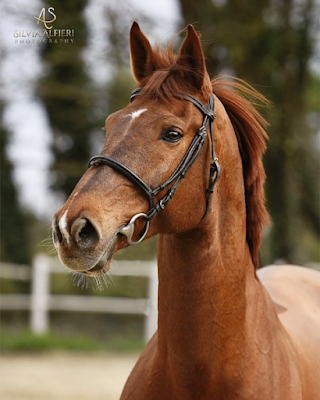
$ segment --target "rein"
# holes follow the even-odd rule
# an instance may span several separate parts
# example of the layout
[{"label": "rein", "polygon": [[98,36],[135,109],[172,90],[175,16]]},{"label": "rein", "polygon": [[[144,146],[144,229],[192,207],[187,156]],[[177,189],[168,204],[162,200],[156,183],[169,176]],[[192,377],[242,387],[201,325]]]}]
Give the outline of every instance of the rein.
[{"label": "rein", "polygon": [[[193,103],[203,114],[203,121],[202,125],[197,132],[184,156],[175,170],[167,180],[157,188],[153,189],[131,170],[120,162],[110,157],[100,155],[92,157],[89,162],[88,167],[104,165],[107,165],[123,175],[142,190],[147,198],[149,203],[149,210],[145,213],[139,213],[133,216],[128,224],[121,228],[120,233],[127,236],[127,241],[129,245],[140,243],[145,237],[149,228],[150,222],[158,212],[165,208],[173,197],[179,184],[195,161],[196,161],[207,135],[208,126],[211,140],[211,153],[212,161],[210,165],[209,183],[206,192],[207,196],[206,209],[201,221],[205,218],[208,212],[214,187],[220,175],[220,168],[218,160],[215,156],[213,130],[213,123],[216,117],[214,113],[214,98],[213,93],[211,93],[208,106],[207,108],[201,101],[191,95],[187,95],[182,98]],[[137,241],[132,240],[134,232],[134,222],[140,218],[144,218],[146,222],[145,228],[143,233]],[[169,186],[171,183],[172,185],[159,202],[155,204],[155,196]],[[132,101],[144,89],[138,88],[133,91],[130,100]]]}]

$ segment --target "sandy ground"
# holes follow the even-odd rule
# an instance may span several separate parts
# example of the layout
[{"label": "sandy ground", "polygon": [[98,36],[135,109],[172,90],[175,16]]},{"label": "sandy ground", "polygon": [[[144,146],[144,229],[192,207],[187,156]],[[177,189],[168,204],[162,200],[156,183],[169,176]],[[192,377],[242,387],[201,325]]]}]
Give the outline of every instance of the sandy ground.
[{"label": "sandy ground", "polygon": [[125,382],[139,355],[89,354],[50,353],[35,355],[0,355],[0,400],[104,400],[118,400]]}]

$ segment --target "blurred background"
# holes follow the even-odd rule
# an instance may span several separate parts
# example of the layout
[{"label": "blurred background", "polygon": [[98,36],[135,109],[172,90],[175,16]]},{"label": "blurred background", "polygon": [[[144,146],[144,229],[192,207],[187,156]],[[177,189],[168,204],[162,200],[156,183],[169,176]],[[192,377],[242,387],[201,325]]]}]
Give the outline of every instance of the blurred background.
[{"label": "blurred background", "polygon": [[[116,261],[124,260],[124,272],[102,287],[72,284],[70,277],[56,262],[50,239],[51,216],[64,202],[85,170],[90,157],[100,152],[104,139],[103,123],[109,114],[125,106],[135,85],[131,75],[128,42],[129,28],[136,19],[152,44],[168,42],[177,32],[191,22],[202,34],[202,43],[210,75],[231,74],[247,81],[271,101],[271,107],[260,110],[270,123],[268,150],[264,160],[267,175],[266,194],[272,225],[265,229],[261,254],[261,265],[284,261],[319,269],[319,168],[320,138],[319,81],[320,77],[319,0],[263,0],[256,2],[241,0],[154,0],[150,2],[143,0],[68,0],[64,1],[16,0],[12,2],[1,1],[1,140],[1,351],[9,370],[21,363],[21,353],[54,350],[105,352],[128,354],[129,364],[118,364],[122,375],[113,394],[102,392],[103,398],[118,398],[120,389],[147,337],[146,328],[154,275],[153,269],[156,256],[156,239],[151,240],[119,253]],[[85,296],[104,301],[110,299],[135,300],[142,308],[137,311],[120,313],[99,311],[92,305],[90,310],[61,309],[57,301],[67,295],[76,298]],[[47,20],[53,19],[48,7],[53,7],[56,17],[52,29],[69,29],[73,36],[50,38],[36,36],[31,32],[43,31],[44,26],[35,19],[44,7]],[[57,296],[55,305],[48,309],[42,322],[32,322],[31,304],[37,295],[50,302],[48,296]],[[45,292],[35,295],[35,284],[32,280],[32,271],[39,263],[45,265]],[[13,387],[2,398],[11,399],[26,399],[26,389]],[[125,270],[128,260],[135,260],[137,271],[131,276]],[[73,398],[75,391],[61,395],[65,399]],[[54,357],[49,364],[53,366],[62,361]],[[49,399],[48,391],[38,397]],[[47,256],[39,262],[39,253]],[[82,387],[81,398],[87,399]],[[79,368],[78,358],[72,360]],[[115,360],[110,366],[116,371]]]}]

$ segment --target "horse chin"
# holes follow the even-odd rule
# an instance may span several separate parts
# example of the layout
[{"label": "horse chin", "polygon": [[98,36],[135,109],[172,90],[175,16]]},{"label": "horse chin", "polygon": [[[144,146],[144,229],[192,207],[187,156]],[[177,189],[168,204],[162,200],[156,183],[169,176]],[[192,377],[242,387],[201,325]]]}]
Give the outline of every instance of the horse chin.
[{"label": "horse chin", "polygon": [[110,239],[104,247],[104,252],[103,250],[102,254],[94,266],[85,271],[81,272],[90,277],[95,277],[103,275],[110,271],[112,264],[113,257],[116,250],[117,245],[119,237],[116,235],[111,239]]},{"label": "horse chin", "polygon": [[72,256],[65,254],[58,249],[59,258],[63,265],[74,272],[81,275],[85,275],[89,277],[97,277],[105,274],[110,271],[114,254],[119,246],[120,239],[118,234],[115,234],[105,242],[104,245],[100,246],[99,245],[100,249],[95,249],[94,252],[90,252],[81,254],[73,255]]},{"label": "horse chin", "polygon": [[110,255],[108,252],[105,252],[101,258],[94,267],[93,267],[86,271],[82,271],[82,273],[88,276],[93,277],[101,276],[110,271],[112,263],[113,255],[113,251]]}]

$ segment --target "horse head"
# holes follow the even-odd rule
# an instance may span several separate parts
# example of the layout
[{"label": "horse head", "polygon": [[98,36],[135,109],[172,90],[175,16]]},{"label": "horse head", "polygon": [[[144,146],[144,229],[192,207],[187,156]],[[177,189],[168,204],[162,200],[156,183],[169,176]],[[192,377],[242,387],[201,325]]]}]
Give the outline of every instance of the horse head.
[{"label": "horse head", "polygon": [[[127,107],[109,116],[105,124],[106,136],[104,145],[100,155],[116,160],[135,174],[152,189],[160,188],[153,198],[156,205],[168,190],[161,188],[161,184],[169,179],[186,153],[204,119],[202,111],[184,98],[185,94],[194,96],[207,106],[212,91],[199,38],[193,27],[189,25],[186,37],[177,56],[170,52],[166,55],[154,52],[148,40],[141,31],[137,23],[133,23],[130,35],[130,47],[133,74],[142,90]],[[109,269],[114,252],[128,245],[126,238],[121,232],[134,215],[148,212],[148,200],[139,186],[115,169],[107,165],[102,166],[92,162],[90,167],[85,173],[62,208],[55,213],[53,220],[53,232],[54,242],[62,262],[69,268],[78,272],[94,275],[104,273]],[[206,187],[209,179],[210,137],[203,144],[203,148],[196,162],[188,172],[186,179],[181,179],[181,183],[172,200],[161,212],[161,219],[156,215],[151,224],[147,237],[160,233],[177,233],[190,229],[201,221],[206,209]],[[134,238],[139,236],[139,231],[143,230],[146,223],[143,218],[138,218],[135,222]]]},{"label": "horse head", "polygon": [[[110,269],[113,254],[118,250],[156,234],[178,234],[189,231],[204,221],[208,211],[213,187],[220,175],[219,157],[225,164],[224,178],[231,187],[238,185],[237,196],[231,196],[229,187],[220,192],[225,194],[219,201],[219,207],[215,207],[217,214],[226,204],[241,203],[232,207],[238,207],[242,226],[245,218],[243,171],[239,149],[247,146],[260,163],[259,168],[247,167],[251,187],[254,180],[250,174],[261,169],[261,154],[264,148],[264,141],[255,150],[255,140],[250,140],[250,135],[246,133],[247,142],[239,145],[230,119],[223,105],[212,93],[213,84],[208,75],[199,37],[193,27],[189,24],[186,37],[177,56],[173,53],[172,46],[166,50],[154,49],[135,22],[130,31],[130,44],[132,71],[140,88],[133,92],[131,102],[125,108],[116,112],[108,117],[105,124],[106,136],[101,154],[92,158],[89,167],[62,208],[55,213],[53,220],[53,233],[54,243],[62,262],[74,271],[93,276],[102,275]],[[237,107],[237,97],[226,97],[226,101],[231,100],[231,107]],[[235,123],[239,125],[236,108]],[[216,111],[220,118],[214,123]],[[264,178],[259,184],[263,185]]]}]

